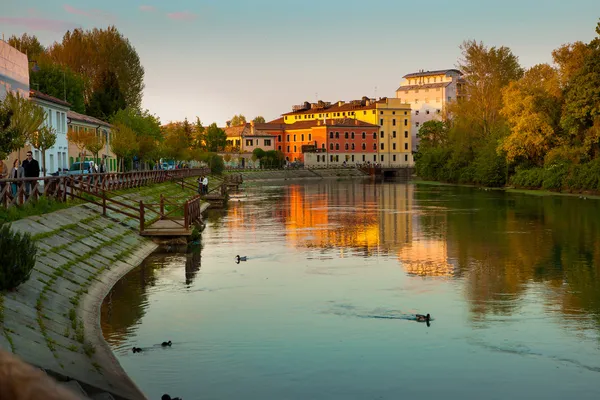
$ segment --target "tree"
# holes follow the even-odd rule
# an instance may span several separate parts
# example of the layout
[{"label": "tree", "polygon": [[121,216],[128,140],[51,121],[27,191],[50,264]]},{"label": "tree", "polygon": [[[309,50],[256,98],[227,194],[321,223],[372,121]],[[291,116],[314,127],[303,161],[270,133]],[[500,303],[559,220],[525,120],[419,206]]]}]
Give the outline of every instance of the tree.
[{"label": "tree", "polygon": [[129,127],[121,123],[118,123],[114,125],[112,132],[113,133],[110,145],[111,149],[118,159],[118,165],[120,163],[120,172],[125,172],[125,159],[132,157],[138,150],[138,139],[136,133]]},{"label": "tree", "polygon": [[442,146],[446,144],[448,140],[448,125],[445,121],[432,120],[430,121],[426,121],[420,128],[417,134],[417,138],[419,139],[419,148],[425,148],[429,147]]},{"label": "tree", "polygon": [[20,37],[15,36],[17,35],[12,35],[8,40],[9,45],[13,47],[26,54],[27,54],[29,60],[37,60],[40,56],[44,54],[46,50],[41,44],[38,39],[35,35],[31,35],[31,36],[25,33]]},{"label": "tree", "polygon": [[518,81],[510,83],[503,91],[504,106],[501,114],[506,117],[510,128],[510,134],[501,141],[499,150],[504,151],[509,162],[524,160],[539,166],[543,164],[544,156],[557,141],[557,131],[559,124],[562,101],[558,71],[546,64],[541,64],[533,67],[526,72],[523,78]]},{"label": "tree", "polygon": [[574,75],[582,69],[587,58],[590,52],[588,45],[578,40],[577,42],[563,45],[551,53],[554,61],[557,65],[559,70],[561,87],[565,87]]},{"label": "tree", "polygon": [[55,144],[57,136],[54,129],[43,125],[40,129],[32,134],[30,140],[31,145],[42,153],[42,168],[44,172],[44,175],[47,175],[46,165],[45,152]]},{"label": "tree", "polygon": [[20,140],[20,134],[11,124],[12,111],[6,106],[6,102],[0,102],[0,159],[4,160],[8,154],[18,148],[18,144]]},{"label": "tree", "polygon": [[257,148],[253,150],[252,155],[252,159],[255,163],[256,160],[259,160],[261,163],[261,167],[262,165],[262,159],[266,156],[266,152],[261,148]]},{"label": "tree", "polygon": [[193,142],[193,133],[191,124],[189,122],[186,117],[183,122],[181,127],[182,129],[182,134],[184,135],[185,147],[189,148],[190,147],[192,146]]},{"label": "tree", "polygon": [[45,112],[39,107],[32,102],[16,93],[9,92],[4,100],[5,114],[9,116],[10,122],[8,127],[3,135],[4,149],[0,149],[0,151],[5,151],[9,153],[23,147],[27,141],[31,138],[32,134],[40,129],[45,119]]},{"label": "tree", "polygon": [[231,122],[230,120],[231,126],[240,126],[246,124],[246,119],[244,115],[240,114],[238,115],[234,115],[231,120]]},{"label": "tree", "polygon": [[120,124],[126,126],[136,133],[138,144],[136,151],[142,165],[144,165],[146,160],[153,156],[154,150],[164,139],[161,131],[160,120],[154,115],[147,110],[141,111],[129,107],[119,111],[111,118],[111,124]]},{"label": "tree", "polygon": [[217,152],[222,150],[226,146],[227,142],[227,137],[224,130],[217,127],[216,123],[212,123],[208,128],[206,132],[206,147],[209,152]]},{"label": "tree", "polygon": [[260,116],[258,116],[254,118],[253,121],[256,124],[264,124],[266,122],[264,118],[265,117]]},{"label": "tree", "polygon": [[105,147],[106,143],[104,136],[94,133],[93,132],[90,136],[89,141],[86,146],[87,150],[88,150],[94,155],[94,159],[97,160],[99,159],[99,152]]},{"label": "tree", "polygon": [[192,143],[192,147],[197,148],[202,150],[206,149],[206,130],[199,118],[200,117],[196,117],[196,121],[193,127],[193,133],[194,135]]},{"label": "tree", "polygon": [[82,129],[74,130],[72,129],[67,132],[67,138],[69,142],[74,144],[78,149],[80,165],[80,170],[83,170],[85,155],[86,150],[93,139],[94,133],[90,131],[86,131]]},{"label": "tree", "polygon": [[62,43],[56,43],[48,49],[48,54],[55,63],[68,66],[75,72],[87,78],[85,82],[85,95],[86,103],[90,101],[94,92],[101,87],[102,75],[103,71],[112,71],[116,76],[127,107],[140,110],[144,85],[143,81],[145,73],[135,48],[113,25],[105,29],[96,29],[91,30],[75,29],[64,34]]},{"label": "tree", "polygon": [[99,86],[92,96],[87,109],[87,113],[90,115],[103,120],[108,120],[120,110],[126,109],[126,102],[124,96],[121,92],[117,78],[115,73],[111,71],[104,71],[102,74]]},{"label": "tree", "polygon": [[82,76],[72,71],[69,67],[59,65],[53,62],[46,56],[38,57],[37,63],[39,67],[37,71],[30,71],[30,87],[37,89],[41,92],[60,99],[64,99],[71,104],[71,110],[76,112],[85,114],[84,79]]}]

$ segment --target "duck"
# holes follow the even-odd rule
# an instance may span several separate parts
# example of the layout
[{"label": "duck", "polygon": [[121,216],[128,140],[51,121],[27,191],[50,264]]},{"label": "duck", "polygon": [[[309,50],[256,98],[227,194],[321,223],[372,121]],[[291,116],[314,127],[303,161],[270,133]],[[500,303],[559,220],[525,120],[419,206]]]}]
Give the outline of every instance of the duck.
[{"label": "duck", "polygon": [[171,396],[167,394],[164,394],[161,398],[161,400],[182,400],[182,399],[178,397],[174,398],[171,398]]},{"label": "duck", "polygon": [[416,320],[419,322],[429,322],[430,320],[430,314],[425,315],[417,314],[416,315]]},{"label": "duck", "polygon": [[136,347],[134,346],[132,350],[134,352],[132,353],[137,353],[142,352],[142,349],[138,347]]},{"label": "duck", "polygon": [[161,345],[162,347],[166,347],[169,346],[169,348],[172,344],[173,343],[169,340],[168,342],[162,342]]},{"label": "duck", "polygon": [[242,256],[236,255],[236,262],[239,263],[241,261],[247,261],[247,257],[246,256]]}]

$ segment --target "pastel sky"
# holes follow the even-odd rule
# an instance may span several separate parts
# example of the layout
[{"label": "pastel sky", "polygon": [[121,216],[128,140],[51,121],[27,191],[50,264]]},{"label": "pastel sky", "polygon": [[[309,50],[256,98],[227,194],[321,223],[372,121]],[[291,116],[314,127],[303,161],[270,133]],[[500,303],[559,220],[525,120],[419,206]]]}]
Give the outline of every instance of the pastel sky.
[{"label": "pastel sky", "polygon": [[262,114],[268,121],[290,110],[292,105],[319,98],[326,101],[349,100],[364,96],[393,97],[403,75],[420,69],[431,70],[455,67],[460,53],[459,46],[464,39],[480,40],[489,45],[504,45],[510,47],[525,67],[551,61],[551,51],[563,43],[592,40],[600,12],[599,0],[426,0],[252,0],[0,0],[0,30],[6,37],[25,32],[36,35],[45,46],[60,40],[67,29],[101,27],[113,24],[135,45],[146,72],[143,106],[159,116],[163,122],[199,116],[205,124],[216,122],[221,125],[234,114],[243,113],[248,119]]}]

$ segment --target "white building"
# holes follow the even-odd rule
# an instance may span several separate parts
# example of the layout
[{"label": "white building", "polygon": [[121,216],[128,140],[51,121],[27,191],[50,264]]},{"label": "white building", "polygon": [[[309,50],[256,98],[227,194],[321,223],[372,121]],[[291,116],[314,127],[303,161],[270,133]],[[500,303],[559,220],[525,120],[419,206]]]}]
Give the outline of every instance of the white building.
[{"label": "white building", "polygon": [[[41,176],[45,175],[49,175],[56,172],[60,169],[69,169],[68,156],[67,125],[67,116],[70,106],[68,102],[56,98],[42,93],[33,89],[30,93],[30,100],[40,107],[45,111],[46,115],[45,125],[53,129],[57,135],[55,145],[45,151],[46,163],[45,161],[46,171],[41,171]],[[31,148],[34,152],[34,159],[38,160],[40,167],[40,171],[43,167],[41,151]]]},{"label": "white building", "polygon": [[456,100],[461,94],[461,86],[463,82],[462,78],[463,74],[458,70],[454,69],[446,69],[448,70],[426,71],[422,70],[418,72],[405,75],[401,84],[396,92],[396,96],[403,102],[411,105],[412,121],[411,128],[412,146],[412,150],[416,152],[418,145],[417,134],[421,125],[427,121],[435,119],[441,120],[448,104]]}]

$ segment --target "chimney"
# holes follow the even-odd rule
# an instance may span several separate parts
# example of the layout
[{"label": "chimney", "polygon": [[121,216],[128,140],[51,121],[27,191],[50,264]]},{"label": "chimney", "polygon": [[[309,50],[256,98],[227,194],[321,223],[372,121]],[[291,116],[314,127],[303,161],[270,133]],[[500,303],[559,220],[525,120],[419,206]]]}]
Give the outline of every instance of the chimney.
[{"label": "chimney", "polygon": [[359,121],[357,119],[353,120],[355,121],[355,125],[358,126],[359,125]]},{"label": "chimney", "polygon": [[338,101],[338,106],[342,106],[344,103],[344,101]]},{"label": "chimney", "polygon": [[231,125],[231,121],[229,120],[230,121],[226,121],[226,127],[230,127]]},{"label": "chimney", "polygon": [[255,133],[255,125],[254,121],[251,121],[250,123],[251,131],[251,135],[254,135]]}]

